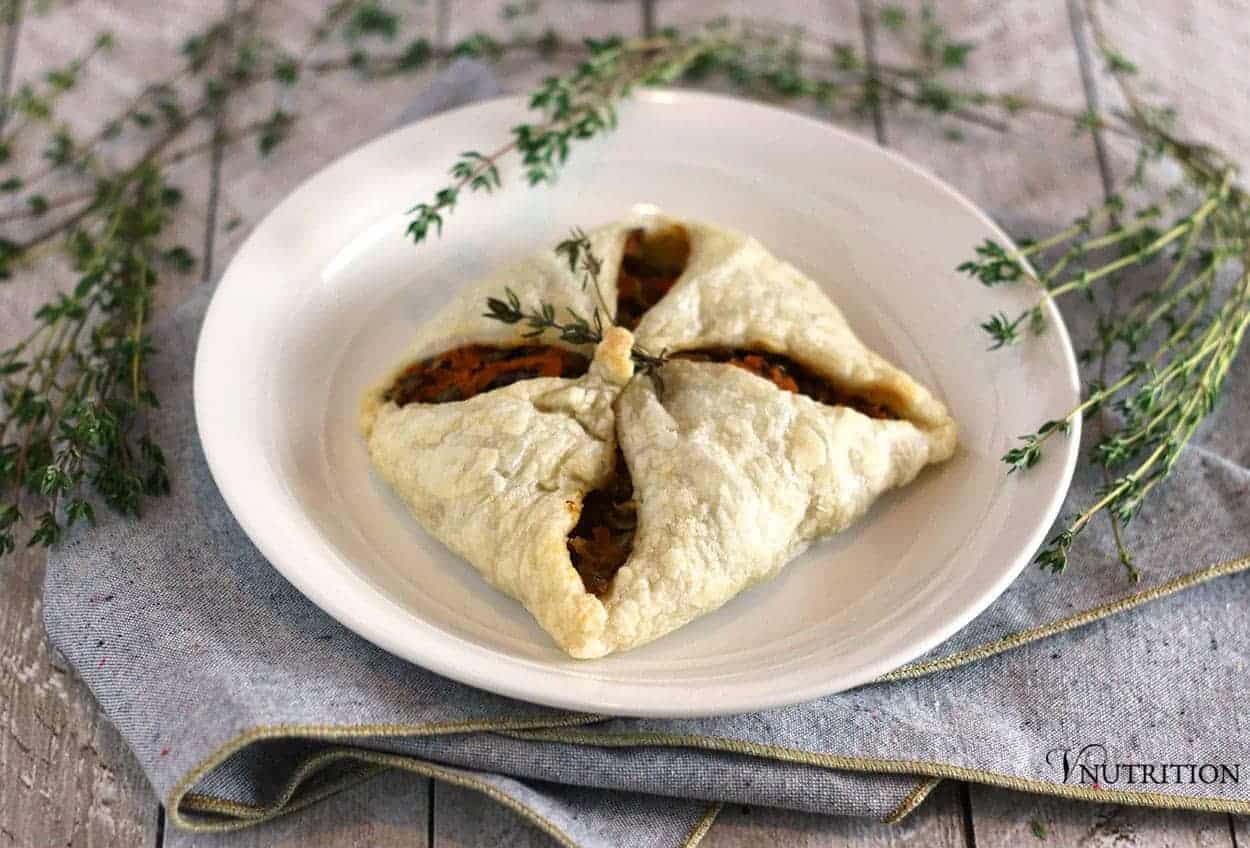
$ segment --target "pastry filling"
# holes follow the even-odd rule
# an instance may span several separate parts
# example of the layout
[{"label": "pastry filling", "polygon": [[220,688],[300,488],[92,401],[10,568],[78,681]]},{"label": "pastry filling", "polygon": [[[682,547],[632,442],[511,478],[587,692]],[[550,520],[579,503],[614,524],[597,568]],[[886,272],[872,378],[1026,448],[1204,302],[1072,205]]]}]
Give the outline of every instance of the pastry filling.
[{"label": "pastry filling", "polygon": [[892,411],[887,398],[854,393],[838,387],[784,355],[746,349],[709,348],[675,353],[673,357],[687,360],[730,364],[748,371],[770,381],[783,390],[803,394],[819,402],[830,405],[850,407],[869,417],[877,419],[897,419],[901,417]]},{"label": "pastry filling", "polygon": [[664,297],[684,271],[690,256],[690,239],[686,228],[680,225],[671,225],[648,232],[640,228],[629,231],[627,236],[617,286],[618,290],[616,324],[631,330],[635,329],[644,314]]},{"label": "pastry filling", "polygon": [[608,593],[615,574],[628,558],[632,551],[637,521],[637,509],[631,475],[619,446],[612,475],[603,487],[590,492],[584,497],[578,522],[570,533],[567,542],[573,566],[581,577],[586,591],[601,598]]},{"label": "pastry filling", "polygon": [[402,406],[412,403],[442,403],[466,400],[476,395],[523,380],[544,377],[576,378],[585,375],[591,361],[583,355],[556,346],[534,345],[507,347],[484,345],[469,345],[453,349],[405,368],[383,398]]}]

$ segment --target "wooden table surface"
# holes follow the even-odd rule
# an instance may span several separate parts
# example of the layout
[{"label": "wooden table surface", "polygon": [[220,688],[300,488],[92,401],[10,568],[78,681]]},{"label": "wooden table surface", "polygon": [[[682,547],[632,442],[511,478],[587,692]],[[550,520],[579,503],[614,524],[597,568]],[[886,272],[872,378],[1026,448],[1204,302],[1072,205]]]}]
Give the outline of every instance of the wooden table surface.
[{"label": "wooden table surface", "polygon": [[[0,561],[0,846],[323,846],[549,846],[551,841],[488,799],[401,773],[386,774],[303,813],[235,835],[204,837],[166,829],[163,810],[135,761],[82,684],[46,644],[41,617],[42,554],[34,550]],[[949,782],[899,826],[738,807],[725,808],[703,844],[709,846],[996,846],[1023,845],[1250,846],[1250,823],[1234,817],[1085,804]],[[364,84],[342,74],[308,84],[298,95],[301,117],[291,140],[274,159],[259,159],[250,145],[224,146],[176,166],[175,176],[186,197],[175,233],[202,257],[196,275],[170,284],[161,301],[175,303],[189,286],[220,271],[251,227],[297,183],[327,162],[384,129],[436,69],[411,77]],[[1100,159],[1089,136],[1075,138],[1069,125],[1050,119],[1030,119],[1009,136],[966,126],[962,143],[946,139],[927,119],[881,114],[848,126],[905,154],[950,181],[985,207],[1058,221],[1101,199],[1104,179],[1125,174],[1128,150],[1107,139],[1108,154]],[[1244,75],[1250,52],[1250,19],[1235,0],[1120,0],[1102,12],[1124,50],[1181,110],[1185,132],[1250,153],[1250,99]],[[116,32],[118,47],[75,95],[71,124],[86,131],[149,82],[178,67],[177,48],[186,34],[229,10],[228,0],[79,1],[16,15],[3,40],[8,90],[79,53],[101,29]],[[1081,109],[1113,107],[1116,96],[1088,51],[1083,0],[941,0],[936,5],[953,36],[978,42],[968,73],[971,82],[991,90],[1028,92]],[[564,33],[635,33],[721,14],[765,14],[891,58],[889,41],[879,37],[873,0],[773,0],[764,8],[747,0],[618,0],[543,0],[523,24],[538,31],[549,23]],[[477,29],[506,34],[500,2],[396,3],[436,45],[449,45]],[[0,341],[29,323],[30,307],[65,279],[21,278],[0,296]],[[317,0],[273,0],[262,13],[271,30],[309,30],[324,8]],[[531,58],[507,59],[498,71],[509,89],[521,91],[549,72],[550,66]],[[233,107],[240,113],[273,106],[271,100]],[[1035,822],[1047,829],[1044,843],[1032,831]]]}]

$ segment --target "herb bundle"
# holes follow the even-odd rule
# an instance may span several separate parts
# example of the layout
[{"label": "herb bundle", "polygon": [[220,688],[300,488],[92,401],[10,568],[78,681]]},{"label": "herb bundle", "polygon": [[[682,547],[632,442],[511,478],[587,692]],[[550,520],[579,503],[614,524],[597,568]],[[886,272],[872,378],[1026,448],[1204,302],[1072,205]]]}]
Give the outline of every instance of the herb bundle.
[{"label": "herb bundle", "polygon": [[[9,203],[0,216],[0,280],[11,286],[67,264],[77,281],[36,310],[31,332],[0,350],[0,556],[16,548],[24,528],[27,545],[53,545],[70,525],[94,522],[96,503],[138,517],[146,497],[166,493],[170,485],[161,448],[150,436],[145,414],[159,402],[148,385],[148,366],[155,352],[148,332],[160,279],[193,270],[197,259],[187,246],[170,243],[170,227],[183,195],[170,179],[172,165],[244,140],[254,140],[261,155],[271,155],[290,133],[296,116],[281,105],[305,74],[324,74],[350,68],[367,77],[416,70],[434,58],[428,42],[418,38],[398,53],[371,54],[367,48],[397,35],[399,19],[376,2],[333,2],[301,52],[291,53],[259,30],[263,0],[257,0],[185,39],[181,49],[181,66],[171,78],[150,83],[90,133],[75,134],[60,116],[67,97],[115,45],[111,34],[100,34],[85,53],[20,86],[0,103],[0,193]],[[237,127],[226,123],[227,106],[243,92],[271,86],[277,106],[265,117]],[[108,145],[122,138],[133,141],[140,152],[126,162],[111,161]],[[309,54],[338,35],[347,56],[313,61]],[[192,129],[208,125],[213,133],[209,142],[187,143]]]},{"label": "herb bundle", "polygon": [[[1250,325],[1250,198],[1234,181],[1236,167],[1212,147],[1175,136],[1172,111],[1148,106],[1133,86],[1134,65],[1115,50],[1095,16],[1094,35],[1127,105],[1127,111],[1109,118],[1085,117],[1085,125],[1118,133],[1138,142],[1137,163],[1123,190],[1055,234],[1010,250],[990,240],[977,248],[975,258],[958,267],[985,285],[1028,284],[1038,291],[1038,305],[1015,316],[996,314],[982,324],[994,349],[1016,344],[1025,336],[1046,331],[1041,302],[1076,295],[1095,303],[1099,286],[1111,296],[1125,271],[1154,263],[1159,283],[1141,293],[1128,308],[1099,316],[1096,341],[1077,355],[1082,363],[1097,369],[1079,404],[1058,419],[1044,422],[1002,457],[1011,472],[1027,470],[1040,462],[1046,442],[1067,432],[1078,416],[1094,420],[1099,432],[1087,460],[1102,470],[1104,482],[1093,503],[1086,505],[1036,556],[1037,565],[1055,572],[1064,571],[1075,537],[1103,512],[1110,521],[1120,560],[1133,580],[1140,579],[1121,531],[1140,511],[1148,496],[1167,478],[1202,422],[1214,409],[1223,384]],[[1129,200],[1144,193],[1148,164],[1167,159],[1181,166],[1185,179],[1167,191],[1162,203]]]}]

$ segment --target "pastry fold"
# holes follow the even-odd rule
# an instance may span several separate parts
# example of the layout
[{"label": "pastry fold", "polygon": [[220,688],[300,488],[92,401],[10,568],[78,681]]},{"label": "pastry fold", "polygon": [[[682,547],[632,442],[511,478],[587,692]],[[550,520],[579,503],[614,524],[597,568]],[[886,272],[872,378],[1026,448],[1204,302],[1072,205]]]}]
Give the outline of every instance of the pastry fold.
[{"label": "pastry fold", "polygon": [[[399,365],[364,396],[359,423],[374,466],[425,529],[473,565],[494,586],[521,602],[559,646],[574,658],[594,658],[640,645],[667,634],[777,572],[814,541],[842,530],[861,517],[884,491],[910,483],[926,465],[950,458],[956,446],[956,427],[943,405],[925,388],[862,344],[817,284],[750,237],[710,225],[643,212],[590,234],[594,252],[604,261],[598,284],[608,305],[617,304],[618,289],[638,285],[622,274],[622,261],[642,234],[678,229],[689,245],[679,275],[660,299],[642,314],[633,333],[611,326],[595,350],[563,344],[550,331],[540,339],[522,338],[525,327],[485,318],[486,299],[514,291],[526,312],[550,303],[563,321],[568,309],[591,317],[597,300],[563,259],[548,250],[469,288],[424,327]],[[583,376],[527,378],[452,402],[397,402],[391,387],[412,366],[464,345],[519,346],[538,342],[592,355]],[[636,517],[623,562],[597,594],[587,589],[570,540],[589,496],[619,480],[621,455],[634,490],[628,513]],[[673,357],[657,368],[637,374],[633,349]],[[830,387],[820,399],[801,390],[818,382]],[[802,378],[769,377],[779,370]]]}]

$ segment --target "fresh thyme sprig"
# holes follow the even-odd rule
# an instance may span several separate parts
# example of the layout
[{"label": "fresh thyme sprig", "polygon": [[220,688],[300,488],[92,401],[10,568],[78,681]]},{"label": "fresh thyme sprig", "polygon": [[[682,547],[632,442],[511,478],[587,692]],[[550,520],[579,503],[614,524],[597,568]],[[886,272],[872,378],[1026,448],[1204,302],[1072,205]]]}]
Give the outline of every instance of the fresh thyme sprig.
[{"label": "fresh thyme sprig", "polygon": [[407,230],[414,243],[423,242],[432,231],[441,235],[445,217],[453,212],[463,191],[490,193],[501,187],[498,166],[501,159],[514,152],[519,156],[529,186],[553,183],[575,142],[592,138],[616,125],[615,106],[638,86],[670,82],[679,77],[700,54],[711,48],[712,41],[696,40],[693,44],[674,39],[643,39],[627,41],[612,38],[585,41],[590,56],[567,75],[549,77],[531,97],[529,106],[543,117],[538,122],[521,124],[513,129],[512,139],[488,155],[467,150],[450,170],[455,182],[437,191],[432,200],[414,205],[408,212],[413,216]]},{"label": "fresh thyme sprig", "polygon": [[[1159,283],[1113,317],[1100,317],[1096,343],[1079,353],[1082,363],[1098,363],[1099,378],[1090,384],[1081,402],[1059,419],[1047,422],[1002,457],[1012,471],[1031,469],[1042,459],[1044,444],[1082,417],[1099,416],[1100,431],[1087,460],[1103,471],[1105,480],[1093,503],[1084,508],[1035,556],[1039,566],[1058,573],[1066,568],[1076,537],[1101,513],[1107,514],[1121,561],[1133,581],[1140,577],[1121,533],[1174,468],[1183,450],[1214,406],[1250,323],[1250,200],[1234,180],[1236,170],[1210,146],[1181,140],[1172,134],[1170,110],[1147,107],[1125,78],[1135,71],[1099,29],[1097,40],[1131,110],[1119,120],[1132,127],[1140,142],[1138,161],[1125,189],[1141,192],[1147,162],[1165,158],[1178,162],[1187,176],[1182,188],[1169,192],[1168,204],[1131,207],[1122,194],[1055,234],[1012,251],[990,240],[976,249],[976,257],[958,268],[988,286],[1026,281],[1039,290],[1039,303],[1014,317],[998,313],[981,325],[997,349],[1020,341],[1026,320],[1036,333],[1045,328],[1043,303],[1076,292],[1093,301],[1100,286],[1116,287],[1124,269],[1157,261],[1167,268]],[[1220,285],[1220,277],[1234,276],[1232,285]]]},{"label": "fresh thyme sprig", "polygon": [[521,335],[526,338],[535,338],[550,330],[555,331],[561,340],[572,345],[597,344],[603,340],[603,324],[597,309],[593,314],[593,318],[589,320],[570,307],[565,307],[569,317],[567,323],[562,323],[558,320],[556,308],[547,302],[527,312],[523,309],[518,296],[510,287],[505,287],[505,299],[491,297],[487,299],[487,311],[483,316],[507,324],[523,324],[528,328]]},{"label": "fresh thyme sprig", "polygon": [[[183,66],[170,78],[150,83],[92,131],[77,136],[59,118],[63,100],[114,42],[111,35],[100,35],[88,52],[45,75],[39,84],[23,84],[1,105],[5,120],[0,132],[0,200],[9,200],[0,213],[0,279],[44,276],[46,263],[64,257],[77,276],[71,290],[56,293],[35,312],[32,330],[0,353],[0,555],[15,549],[21,536],[29,545],[54,544],[69,526],[95,520],[95,500],[126,515],[139,515],[146,498],[169,490],[164,455],[147,428],[148,413],[157,402],[147,379],[153,350],[148,331],[161,278],[193,269],[197,259],[186,246],[169,243],[169,225],[180,208],[181,192],[169,181],[170,165],[252,137],[263,155],[269,153],[287,136],[295,116],[278,106],[266,117],[234,128],[224,120],[227,104],[242,93],[271,83],[280,102],[303,73],[333,72],[310,67],[310,48],[341,32],[354,55],[398,18],[371,0],[347,0],[331,5],[304,52],[291,56],[257,29],[256,0],[229,17],[213,22],[182,43]],[[127,161],[114,162],[104,146],[124,136],[133,138],[138,154]],[[180,144],[192,128],[208,124],[213,130],[211,140]],[[55,175],[58,193],[43,193]],[[15,150],[37,153],[19,162]]]},{"label": "fresh thyme sprig", "polygon": [[[467,150],[450,170],[452,181],[410,209],[409,235],[416,244],[440,233],[466,192],[489,194],[501,188],[500,164],[511,155],[516,155],[529,186],[553,183],[576,142],[599,136],[616,126],[616,105],[641,86],[722,78],[748,94],[784,100],[809,99],[831,110],[841,109],[864,118],[875,109],[908,106],[1005,132],[1007,124],[984,110],[996,106],[1012,114],[1027,108],[1046,109],[1079,123],[1081,114],[1020,97],[961,90],[944,82],[944,74],[962,68],[973,45],[952,40],[927,6],[916,34],[923,60],[914,66],[869,67],[862,55],[849,45],[814,40],[800,28],[786,27],[764,20],[719,18],[685,32],[669,28],[652,38],[626,40],[616,37],[585,40],[586,59],[564,76],[550,77],[531,95],[530,108],[540,113],[540,120],[515,126],[511,139],[489,153]],[[489,41],[471,46],[474,55],[503,55],[504,46]],[[549,31],[545,45],[567,48],[567,44]],[[903,38],[912,35],[901,23],[894,28]]]},{"label": "fresh thyme sprig", "polygon": [[[612,313],[602,293],[599,280],[603,265],[601,258],[595,254],[589,238],[584,230],[574,227],[569,237],[556,245],[555,252],[567,260],[571,273],[580,274],[581,289],[594,291],[596,300],[589,320],[571,307],[565,308],[569,320],[561,324],[555,306],[545,302],[527,312],[523,309],[518,296],[510,287],[505,289],[505,299],[488,297],[486,317],[509,325],[523,324],[528,328],[521,335],[526,338],[538,337],[549,331],[554,331],[562,341],[574,345],[597,344],[602,341],[605,322],[612,323]],[[635,344],[631,349],[631,356],[640,372],[649,374],[659,382],[658,368],[666,361],[666,354],[654,355]]]},{"label": "fresh thyme sprig", "polygon": [[[124,514],[138,515],[143,497],[169,490],[162,451],[136,425],[144,410],[157,402],[147,386],[147,361],[153,349],[144,331],[150,310],[155,271],[164,256],[156,242],[177,199],[154,167],[146,166],[132,180],[118,186],[100,204],[103,222],[100,229],[78,228],[70,251],[80,278],[74,290],[38,310],[38,326],[28,337],[0,354],[0,371],[6,378],[2,398],[10,413],[0,425],[0,485],[10,492],[21,488],[45,500],[30,543],[54,544],[64,528],[81,521],[94,523],[93,508],[80,492],[88,484],[109,506]],[[20,505],[15,499],[0,509],[0,554],[14,549],[12,527],[21,517]],[[6,441],[12,430],[20,434],[20,440]]]},{"label": "fresh thyme sprig", "polygon": [[556,254],[565,258],[572,273],[580,275],[580,283],[583,291],[592,290],[595,297],[594,313],[595,321],[599,322],[600,309],[605,319],[611,320],[613,311],[608,305],[599,283],[599,279],[603,266],[602,260],[595,254],[588,235],[579,226],[571,229],[570,237],[558,243],[555,249]]}]

